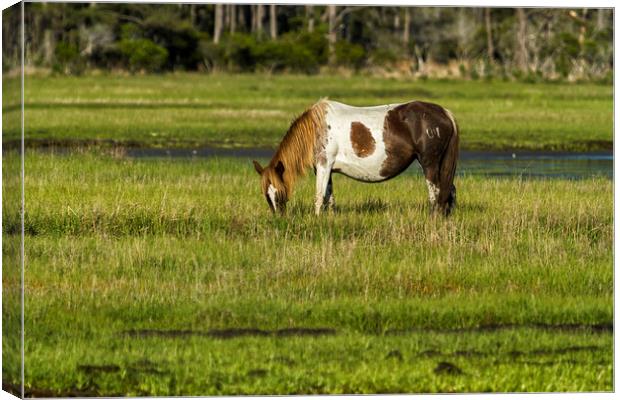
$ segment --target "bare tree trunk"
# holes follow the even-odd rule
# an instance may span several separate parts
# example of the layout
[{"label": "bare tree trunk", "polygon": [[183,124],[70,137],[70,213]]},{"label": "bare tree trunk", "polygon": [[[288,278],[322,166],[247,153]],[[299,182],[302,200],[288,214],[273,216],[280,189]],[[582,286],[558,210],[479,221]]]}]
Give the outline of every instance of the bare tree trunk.
[{"label": "bare tree trunk", "polygon": [[581,20],[585,22],[581,23],[579,37],[578,39],[580,44],[581,51],[583,52],[584,48],[585,38],[586,28],[586,24],[587,18],[586,20],[588,9],[584,8],[582,12],[582,16]]},{"label": "bare tree trunk", "polygon": [[277,5],[274,4],[270,5],[270,33],[271,39],[276,39],[277,37],[277,19],[276,6]]},{"label": "bare tree trunk", "polygon": [[487,53],[489,61],[493,63],[494,57],[494,49],[492,32],[491,9],[489,8],[485,8],[484,11],[485,23],[487,43]]},{"label": "bare tree trunk", "polygon": [[236,9],[236,5],[232,4],[231,4],[229,9],[230,19],[230,24],[229,26],[230,30],[230,34],[235,33],[236,29],[237,17]]},{"label": "bare tree trunk", "polygon": [[522,8],[517,8],[516,11],[518,27],[517,31],[516,44],[515,59],[516,65],[519,70],[523,72],[527,72],[528,68],[528,59],[526,38],[527,32],[527,24],[525,10]]},{"label": "bare tree trunk", "polygon": [[405,7],[404,12],[403,33],[402,40],[405,45],[408,45],[410,38],[410,11],[409,7]]},{"label": "bare tree trunk", "polygon": [[596,29],[597,31],[601,31],[605,29],[607,24],[606,25],[605,10],[601,9],[600,8],[597,12],[597,16]]},{"label": "bare tree trunk", "polygon": [[51,66],[54,56],[54,46],[55,46],[54,42],[53,33],[51,29],[46,29],[44,32],[44,49],[43,54],[44,52],[44,58],[46,65]]},{"label": "bare tree trunk", "polygon": [[214,30],[214,34],[213,43],[218,44],[220,40],[223,22],[223,5],[221,4],[216,4],[215,7],[215,13]]},{"label": "bare tree trunk", "polygon": [[194,4],[190,4],[190,22],[192,26],[195,26],[196,24],[196,9],[195,11],[196,5]]},{"label": "bare tree trunk", "polygon": [[334,65],[336,60],[335,59],[335,45],[337,40],[336,23],[336,5],[327,5],[328,17],[328,40],[329,64]]},{"label": "bare tree trunk", "polygon": [[254,6],[253,25],[253,30],[256,34],[261,35],[262,33],[262,25],[264,13],[263,5],[259,4]]},{"label": "bare tree trunk", "polygon": [[311,33],[314,31],[314,10],[313,6],[307,5],[305,6],[306,14],[306,18],[308,22],[308,32]]},{"label": "bare tree trunk", "polygon": [[396,8],[395,10],[393,22],[393,27],[395,32],[399,30],[400,28],[400,12],[399,8]]},{"label": "bare tree trunk", "polygon": [[225,4],[223,8],[224,17],[223,20],[223,30],[225,30],[229,28],[230,26],[230,4]]}]

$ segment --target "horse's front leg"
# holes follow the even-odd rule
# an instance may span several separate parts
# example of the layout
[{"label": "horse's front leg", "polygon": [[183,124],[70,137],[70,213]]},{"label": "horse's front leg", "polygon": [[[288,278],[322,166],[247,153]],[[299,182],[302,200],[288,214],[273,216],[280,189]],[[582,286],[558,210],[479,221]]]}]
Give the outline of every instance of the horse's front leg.
[{"label": "horse's front leg", "polygon": [[321,212],[331,202],[333,202],[332,197],[333,199],[331,180],[331,166],[326,166],[316,165],[316,183],[315,206],[315,214],[318,216]]},{"label": "horse's front leg", "polygon": [[335,209],[335,200],[333,192],[332,179],[332,174],[330,173],[329,179],[326,192],[327,204],[328,209],[333,212]]}]

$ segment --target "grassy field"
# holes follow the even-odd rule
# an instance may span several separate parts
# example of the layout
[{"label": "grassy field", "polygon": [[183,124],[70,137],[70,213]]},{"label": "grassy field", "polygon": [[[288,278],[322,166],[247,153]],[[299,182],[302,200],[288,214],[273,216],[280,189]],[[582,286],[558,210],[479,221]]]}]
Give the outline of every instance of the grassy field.
[{"label": "grassy field", "polygon": [[[613,201],[611,180],[522,180],[459,176],[459,204],[453,217],[433,219],[427,213],[425,184],[421,176],[405,175],[380,185],[365,185],[337,175],[333,183],[339,211],[315,219],[312,212],[313,178],[302,180],[284,217],[273,217],[259,191],[258,179],[248,159],[138,160],[92,152],[57,155],[29,150],[26,159],[26,390],[30,395],[163,395],[516,391],[609,391],[613,389]],[[259,88],[278,86],[273,97],[235,95],[227,101],[216,99],[227,86],[251,88],[246,78],[175,76],[182,88],[169,93],[174,103],[199,101],[212,107],[138,106],[148,92],[160,98],[166,87],[156,87],[150,77],[101,79],[118,83],[95,86],[84,92],[71,92],[59,82],[37,80],[44,89],[28,101],[46,105],[73,101],[91,106],[63,105],[29,110],[31,126],[44,127],[43,117],[49,113],[49,126],[111,137],[126,132],[117,118],[141,117],[131,125],[131,138],[147,141],[149,129],[166,130],[190,141],[219,130],[206,121],[209,112],[277,103],[284,118],[335,80],[320,79],[317,85],[296,87],[299,94],[289,102],[284,83],[300,78],[266,78],[253,84]],[[269,144],[285,126],[278,116],[257,116],[250,123],[221,115],[221,133],[247,129],[240,143]],[[553,105],[558,119],[584,86],[529,86],[536,96],[514,84],[493,84],[522,94],[514,107],[553,96],[569,99]],[[3,208],[5,255],[17,254],[19,222],[17,210]],[[483,100],[466,90],[468,83],[422,83],[429,94],[441,92],[442,99],[461,93],[493,104],[509,100]],[[16,353],[5,351],[4,382],[18,384]],[[354,79],[355,84],[339,84],[343,100],[364,103],[367,97],[353,95],[356,85],[379,85]],[[610,87],[587,87],[592,96],[578,104],[607,104]],[[484,114],[463,100],[454,106],[465,119]],[[130,106],[98,109],[97,100],[125,98]],[[528,118],[522,132],[555,125]],[[484,144],[485,123],[466,130]],[[606,119],[578,110],[597,127]],[[3,336],[4,349],[16,348],[15,336]],[[5,189],[17,185],[16,176],[3,175]],[[390,88],[408,93],[402,82],[387,80]],[[559,132],[579,124],[566,123],[552,130],[559,141]],[[508,127],[502,118],[487,110],[487,118]],[[93,78],[78,78],[74,82],[86,89]],[[17,161],[15,153],[4,153],[6,166]],[[18,191],[2,192],[10,203]],[[3,312],[5,325],[13,310]],[[185,121],[177,126],[165,117]],[[14,283],[5,277],[4,289]]]},{"label": "grassy field", "polygon": [[[32,145],[53,142],[65,144],[81,144],[94,141],[119,143],[136,146],[182,147],[203,146],[275,146],[286,131],[291,120],[320,98],[325,97],[359,106],[404,102],[414,99],[436,102],[452,110],[462,127],[462,147],[468,149],[606,150],[612,149],[613,123],[613,85],[577,84],[531,84],[511,82],[433,81],[376,78],[363,76],[344,77],[338,76],[169,74],[161,76],[144,76],[26,77],[26,138]],[[18,123],[4,125],[4,141],[15,141],[19,136]],[[3,104],[4,114],[19,113],[19,97]],[[7,88],[19,82],[5,79],[4,84]]]}]

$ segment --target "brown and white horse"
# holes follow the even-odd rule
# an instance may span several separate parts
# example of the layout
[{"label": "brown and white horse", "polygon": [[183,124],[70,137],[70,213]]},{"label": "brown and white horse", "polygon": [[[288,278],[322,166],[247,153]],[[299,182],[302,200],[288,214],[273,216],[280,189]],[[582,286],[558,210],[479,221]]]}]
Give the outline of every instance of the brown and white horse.
[{"label": "brown and white horse", "polygon": [[451,112],[438,105],[419,101],[370,107],[354,107],[333,101],[321,100],[307,110],[293,122],[268,166],[263,168],[257,161],[253,162],[256,170],[261,176],[262,191],[272,211],[284,211],[296,179],[304,174],[308,167],[314,167],[316,174],[316,187],[315,210],[317,215],[324,209],[334,206],[331,173],[337,172],[363,182],[381,182],[394,177],[404,171],[414,160],[418,160],[423,169],[427,184],[431,209],[449,215],[456,201],[456,189],[453,182],[458,155],[459,133],[457,124]]}]

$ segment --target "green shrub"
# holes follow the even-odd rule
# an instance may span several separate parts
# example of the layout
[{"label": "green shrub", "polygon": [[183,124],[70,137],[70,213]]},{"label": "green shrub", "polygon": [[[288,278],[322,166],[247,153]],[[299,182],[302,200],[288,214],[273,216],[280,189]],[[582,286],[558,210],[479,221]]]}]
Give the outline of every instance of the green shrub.
[{"label": "green shrub", "polygon": [[337,64],[358,69],[362,67],[364,63],[366,54],[364,49],[361,45],[357,44],[350,43],[346,41],[338,41],[335,46],[335,55]]},{"label": "green shrub", "polygon": [[155,13],[145,20],[142,28],[142,37],[149,39],[166,49],[168,53],[166,69],[180,68],[189,70],[194,69],[201,61],[199,46],[201,35],[192,25],[189,21],[180,19],[174,12],[166,11],[164,7],[160,11]]},{"label": "green shrub", "polygon": [[53,71],[68,74],[80,74],[86,69],[85,61],[81,55],[78,48],[75,44],[64,42],[58,42],[55,48],[54,55],[54,61],[52,67]]},{"label": "green shrub", "polygon": [[310,49],[306,47],[294,37],[288,36],[275,41],[268,41],[262,42],[257,46],[255,55],[259,65],[267,68],[271,70],[282,70],[286,69],[296,71],[310,73],[318,70],[318,64]]},{"label": "green shrub", "polygon": [[222,44],[225,48],[225,59],[228,64],[243,71],[254,71],[256,64],[257,43],[254,36],[247,34],[237,33],[226,37]]},{"label": "green shrub", "polygon": [[395,64],[399,58],[395,51],[389,48],[384,47],[380,47],[373,50],[369,53],[369,60],[372,65],[382,66],[391,65]]},{"label": "green shrub", "polygon": [[321,33],[307,33],[301,34],[291,33],[283,35],[276,40],[259,40],[253,35],[241,33],[224,36],[219,45],[203,42],[200,47],[200,51],[203,61],[208,68],[219,67],[231,70],[254,71],[258,68],[264,68],[273,71],[289,70],[298,72],[311,73],[317,72],[319,66],[327,62],[327,41]]},{"label": "green shrub", "polygon": [[576,36],[567,32],[565,32],[560,34],[555,38],[554,43],[555,50],[558,55],[555,60],[556,70],[563,77],[567,77],[571,72],[573,65],[573,60],[579,56],[580,50],[580,46]]},{"label": "green shrub", "polygon": [[168,57],[168,51],[163,47],[158,45],[147,39],[123,39],[118,43],[119,48],[125,59],[130,70],[133,72],[144,70],[148,72],[159,72],[166,62]]},{"label": "green shrub", "polygon": [[223,46],[214,43],[210,40],[202,40],[199,45],[199,51],[201,55],[203,63],[207,70],[211,71],[215,69],[221,69],[225,68],[227,63],[226,52],[226,48]]}]

